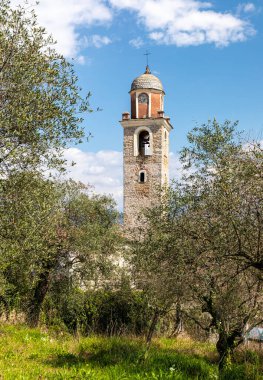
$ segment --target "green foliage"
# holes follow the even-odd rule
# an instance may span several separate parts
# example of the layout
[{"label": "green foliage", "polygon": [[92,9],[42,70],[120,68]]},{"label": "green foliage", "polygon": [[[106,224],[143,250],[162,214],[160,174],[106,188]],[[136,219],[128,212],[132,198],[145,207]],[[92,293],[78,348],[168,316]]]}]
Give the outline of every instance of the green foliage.
[{"label": "green foliage", "polygon": [[111,335],[130,334],[141,335],[146,333],[151,316],[152,311],[148,306],[146,297],[142,292],[134,291],[127,289],[122,289],[114,291],[105,290],[91,291],[83,291],[77,288],[70,289],[70,294],[62,294],[52,293],[58,291],[55,287],[45,302],[43,310],[42,321],[49,326],[56,325],[65,325],[70,333],[75,333],[78,331],[85,335],[91,333],[95,333]]},{"label": "green foliage", "polygon": [[151,312],[149,309],[147,301],[143,293],[135,291],[123,291],[122,290],[115,292],[98,292],[95,295],[95,301],[97,305],[97,310],[94,323],[98,328],[94,331],[106,333],[110,335],[117,334],[142,334],[146,332]]},{"label": "green foliage", "polygon": [[2,201],[0,205],[2,217],[0,221],[0,236],[2,279],[2,301],[14,304],[14,300],[20,300],[20,308],[26,312],[30,323],[37,324],[43,301],[50,288],[55,284],[60,284],[60,292],[69,296],[69,302],[73,282],[75,287],[93,280],[99,281],[112,268],[111,259],[118,241],[115,223],[117,216],[112,200],[104,196],[90,196],[85,186],[71,181],[60,183],[45,179],[39,174],[35,173],[19,172],[0,182],[0,194]]},{"label": "green foliage", "polygon": [[238,380],[242,379],[251,380],[257,380],[262,378],[262,372],[260,368],[260,366],[257,366],[249,364],[242,364],[244,365],[239,365],[231,366],[231,368],[227,369],[227,368],[223,370],[221,376],[220,375],[220,380]]},{"label": "green foliage", "polygon": [[0,228],[0,310],[8,316],[13,307],[26,312],[29,324],[37,325],[42,304],[53,278],[56,277],[59,269],[64,273],[70,269],[70,254],[78,258],[80,263],[78,277],[79,281],[90,280],[91,274],[100,266],[100,273],[107,268],[105,257],[114,244],[110,232],[115,214],[113,202],[105,197],[89,197],[83,185],[70,183],[58,184],[39,173],[52,169],[63,170],[63,150],[69,144],[81,142],[85,136],[82,115],[89,110],[88,96],[83,98],[73,66],[54,49],[54,42],[38,24],[34,9],[27,4],[14,6],[9,0],[2,0],[0,6],[0,197],[0,209],[1,213]]},{"label": "green foliage", "polygon": [[201,171],[202,174],[208,174],[208,169],[212,167],[217,167],[218,162],[225,159],[227,156],[232,155],[238,152],[242,145],[240,141],[240,133],[237,133],[236,128],[239,122],[232,123],[226,120],[223,124],[219,124],[215,118],[213,121],[209,120],[208,122],[196,127],[187,135],[189,145],[181,150],[181,160],[185,165],[186,168],[195,168]]},{"label": "green foliage", "polygon": [[248,349],[245,351],[244,360],[248,363],[256,365],[260,364],[260,357],[258,353],[254,351]]},{"label": "green foliage", "polygon": [[[196,346],[194,341],[180,340],[155,341],[146,361],[142,360],[144,349],[144,345],[140,339],[94,337],[74,339],[66,335],[53,336],[47,333],[22,327],[7,327],[1,326],[0,356],[0,372],[4,379],[36,379],[44,375],[44,379],[75,379],[116,380],[125,379],[132,380],[159,379],[196,380],[200,379],[209,380],[218,380],[218,372],[214,362],[214,351],[211,352],[211,347],[203,343]],[[259,365],[240,364],[235,366],[224,375],[223,379],[235,379],[262,380]]]},{"label": "green foliage", "polygon": [[59,195],[55,185],[52,181],[44,180],[40,174],[20,172],[10,175],[8,179],[0,181],[0,192],[1,202],[0,206],[1,214],[0,224],[1,272],[4,278],[7,289],[2,289],[4,299],[14,305],[15,299],[20,298],[21,304],[25,302],[42,270],[42,263],[47,261],[54,256],[54,249],[49,248],[52,240],[56,239],[57,228],[61,221],[61,213],[57,206]]},{"label": "green foliage", "polygon": [[263,305],[262,290],[263,251],[262,166],[263,151],[259,143],[253,143],[242,146],[239,134],[235,131],[236,125],[227,121],[221,125],[215,120],[195,128],[188,136],[189,144],[182,152],[182,161],[188,169],[182,181],[173,185],[162,197],[162,204],[145,212],[147,223],[141,234],[135,234],[135,242],[131,245],[135,279],[137,285],[145,291],[159,314],[179,305],[182,318],[193,321],[208,334],[214,332],[218,335],[217,348],[219,355],[219,369],[231,368],[233,352],[243,340],[247,324],[251,326],[262,323],[262,309]]},{"label": "green foliage", "polygon": [[0,86],[1,90],[0,103],[0,174],[7,173],[14,169],[34,168],[43,165],[50,167],[61,167],[60,148],[65,147],[68,142],[80,142],[84,136],[84,132],[81,126],[82,120],[81,114],[89,110],[88,97],[83,99],[80,94],[81,90],[78,85],[78,79],[74,71],[72,64],[67,61],[53,49],[54,42],[51,37],[47,37],[45,29],[39,26],[33,9],[22,5],[12,8],[9,0],[2,0],[0,6]]}]

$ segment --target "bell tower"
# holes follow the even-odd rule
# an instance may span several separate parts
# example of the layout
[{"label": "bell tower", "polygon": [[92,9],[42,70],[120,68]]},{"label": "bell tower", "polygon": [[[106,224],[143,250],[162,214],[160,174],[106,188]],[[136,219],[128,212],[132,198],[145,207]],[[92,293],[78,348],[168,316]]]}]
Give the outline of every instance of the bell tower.
[{"label": "bell tower", "polygon": [[131,102],[131,112],[126,112],[122,114],[122,121],[120,122],[124,131],[124,144],[123,148],[124,162],[124,226],[126,229],[130,227],[139,227],[142,223],[143,209],[156,205],[160,200],[160,189],[168,183],[169,177],[169,170],[168,166],[169,158],[169,134],[173,127],[170,123],[170,118],[164,115],[164,97],[165,93],[161,81],[151,73],[147,64],[145,73],[135,79],[132,83],[130,92]]}]

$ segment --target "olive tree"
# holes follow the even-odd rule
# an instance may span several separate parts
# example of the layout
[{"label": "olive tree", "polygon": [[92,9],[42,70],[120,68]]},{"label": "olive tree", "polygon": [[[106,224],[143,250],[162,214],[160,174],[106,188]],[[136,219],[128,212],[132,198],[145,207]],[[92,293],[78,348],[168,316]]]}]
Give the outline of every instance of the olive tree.
[{"label": "olive tree", "polygon": [[[262,314],[263,306],[262,288],[263,284],[260,273],[254,268],[250,266],[245,266],[234,256],[237,249],[235,228],[232,228],[231,215],[227,221],[227,210],[221,208],[221,196],[225,202],[227,195],[222,193],[219,198],[211,189],[209,193],[193,207],[189,207],[188,214],[183,217],[181,223],[181,229],[185,242],[185,255],[190,255],[192,259],[191,265],[187,267],[189,291],[190,297],[186,303],[187,307],[184,311],[185,316],[193,320],[201,327],[208,332],[214,332],[218,335],[217,346],[220,369],[231,363],[232,356],[235,348],[243,342],[247,331],[251,328],[263,322]],[[229,209],[232,204],[231,197],[228,201]],[[238,232],[243,235],[242,228]],[[247,229],[251,228],[248,222]],[[246,223],[241,221],[243,227]]]},{"label": "olive tree", "polygon": [[82,141],[84,134],[81,114],[89,110],[88,97],[82,98],[80,94],[81,90],[78,84],[78,79],[74,71],[73,65],[55,51],[52,37],[48,36],[44,28],[39,26],[34,11],[22,6],[12,8],[9,0],[2,0],[0,6],[0,176],[8,174],[11,170],[41,168],[59,167],[62,163],[61,156],[61,149],[69,143]]},{"label": "olive tree", "polygon": [[67,277],[68,286],[86,286],[90,282],[98,282],[111,266],[111,257],[114,253],[117,242],[116,212],[114,203],[111,199],[104,196],[91,195],[83,184],[79,184],[72,181],[60,183],[44,179],[40,174],[27,173],[18,173],[1,182],[0,193],[1,198],[0,243],[2,258],[2,271],[6,282],[12,288],[11,297],[20,299],[20,310],[25,311],[28,323],[34,326],[38,324],[40,314],[43,303],[53,281]]},{"label": "olive tree", "polygon": [[140,249],[136,255],[136,261],[139,265],[138,273],[146,284],[145,289],[151,292],[160,305],[165,305],[174,302],[179,296],[184,316],[193,320],[205,330],[215,332],[218,337],[217,346],[220,370],[230,363],[234,349],[243,342],[246,332],[255,325],[262,323],[262,274],[260,267],[262,256],[262,153],[259,144],[253,144],[253,150],[244,144],[236,130],[236,123],[225,122],[222,126],[214,120],[194,129],[189,135],[189,146],[183,149],[181,157],[187,171],[180,183],[174,184],[163,200],[163,207],[150,210],[146,215],[147,221],[143,238],[139,243]]},{"label": "olive tree", "polygon": [[[240,134],[236,132],[237,123],[225,122],[222,126],[215,120],[195,129],[189,136],[190,145],[182,151],[182,160],[191,169],[191,173],[185,177],[185,187],[194,201],[182,219],[181,230],[189,249],[194,258],[193,265],[189,268],[190,286],[192,297],[189,316],[206,329],[213,329],[218,335],[217,347],[220,358],[220,369],[230,362],[234,349],[243,342],[247,330],[256,325],[262,323],[262,275],[261,271],[262,253],[262,234],[263,230],[262,217],[262,151],[259,144],[255,143],[245,144]],[[195,315],[194,308],[200,311]]]}]

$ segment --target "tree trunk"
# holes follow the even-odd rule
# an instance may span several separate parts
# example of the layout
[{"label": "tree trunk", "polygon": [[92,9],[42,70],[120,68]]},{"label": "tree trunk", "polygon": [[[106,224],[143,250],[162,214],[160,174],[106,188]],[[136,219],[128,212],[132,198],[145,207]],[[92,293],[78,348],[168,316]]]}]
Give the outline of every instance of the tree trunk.
[{"label": "tree trunk", "polygon": [[181,307],[180,303],[177,303],[176,306],[175,318],[175,322],[173,330],[169,337],[171,338],[173,337],[177,337],[183,329],[183,323],[182,318]]},{"label": "tree trunk", "polygon": [[43,302],[47,293],[49,286],[50,268],[46,268],[40,275],[33,292],[33,295],[28,308],[26,320],[27,324],[31,327],[37,327]]},{"label": "tree trunk", "polygon": [[219,368],[219,372],[221,372],[228,367],[230,367],[232,363],[233,353],[235,346],[235,336],[233,335],[228,336],[225,332],[220,332],[219,334],[219,338],[217,342],[216,346],[219,356],[219,362],[218,366]]},{"label": "tree trunk", "polygon": [[219,372],[221,372],[228,367],[231,367],[233,356],[234,351],[244,340],[244,336],[243,336],[246,320],[244,320],[244,324],[241,327],[236,329],[231,332],[231,334],[227,334],[224,330],[219,333],[219,338],[217,342],[216,346],[219,356]]},{"label": "tree trunk", "polygon": [[154,313],[152,321],[147,335],[146,342],[147,350],[149,349],[152,339],[154,333],[156,328],[157,322],[158,324],[159,314],[160,314],[158,309],[156,309]]}]

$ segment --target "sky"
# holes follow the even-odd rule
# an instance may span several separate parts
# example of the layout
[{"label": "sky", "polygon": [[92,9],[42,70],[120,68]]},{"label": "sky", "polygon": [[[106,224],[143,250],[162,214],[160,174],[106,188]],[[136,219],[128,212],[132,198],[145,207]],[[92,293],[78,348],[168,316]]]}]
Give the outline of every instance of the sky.
[{"label": "sky", "polygon": [[[150,51],[149,62],[152,73],[161,79],[166,93],[165,104],[165,114],[169,116],[174,127],[170,137],[170,178],[179,177],[181,168],[178,159],[178,153],[183,146],[187,144],[187,133],[197,124],[201,124],[214,117],[220,121],[227,119],[234,121],[239,120],[239,129],[244,131],[248,138],[263,139],[263,0],[255,0],[251,2],[241,2],[233,0],[215,0],[211,1],[193,0],[41,0],[36,9],[39,21],[57,41],[56,49],[73,61],[83,93],[92,92],[91,107],[95,110],[99,107],[100,111],[95,111],[85,117],[85,126],[87,133],[91,132],[93,137],[86,143],[67,149],[64,154],[67,159],[77,163],[70,170],[70,177],[93,185],[96,191],[100,193],[112,194],[116,200],[120,209],[122,208],[122,154],[123,132],[119,122],[122,112],[130,110],[129,90],[133,79],[144,72],[146,64],[145,52]],[[14,5],[23,3],[19,0],[11,0]]]}]

